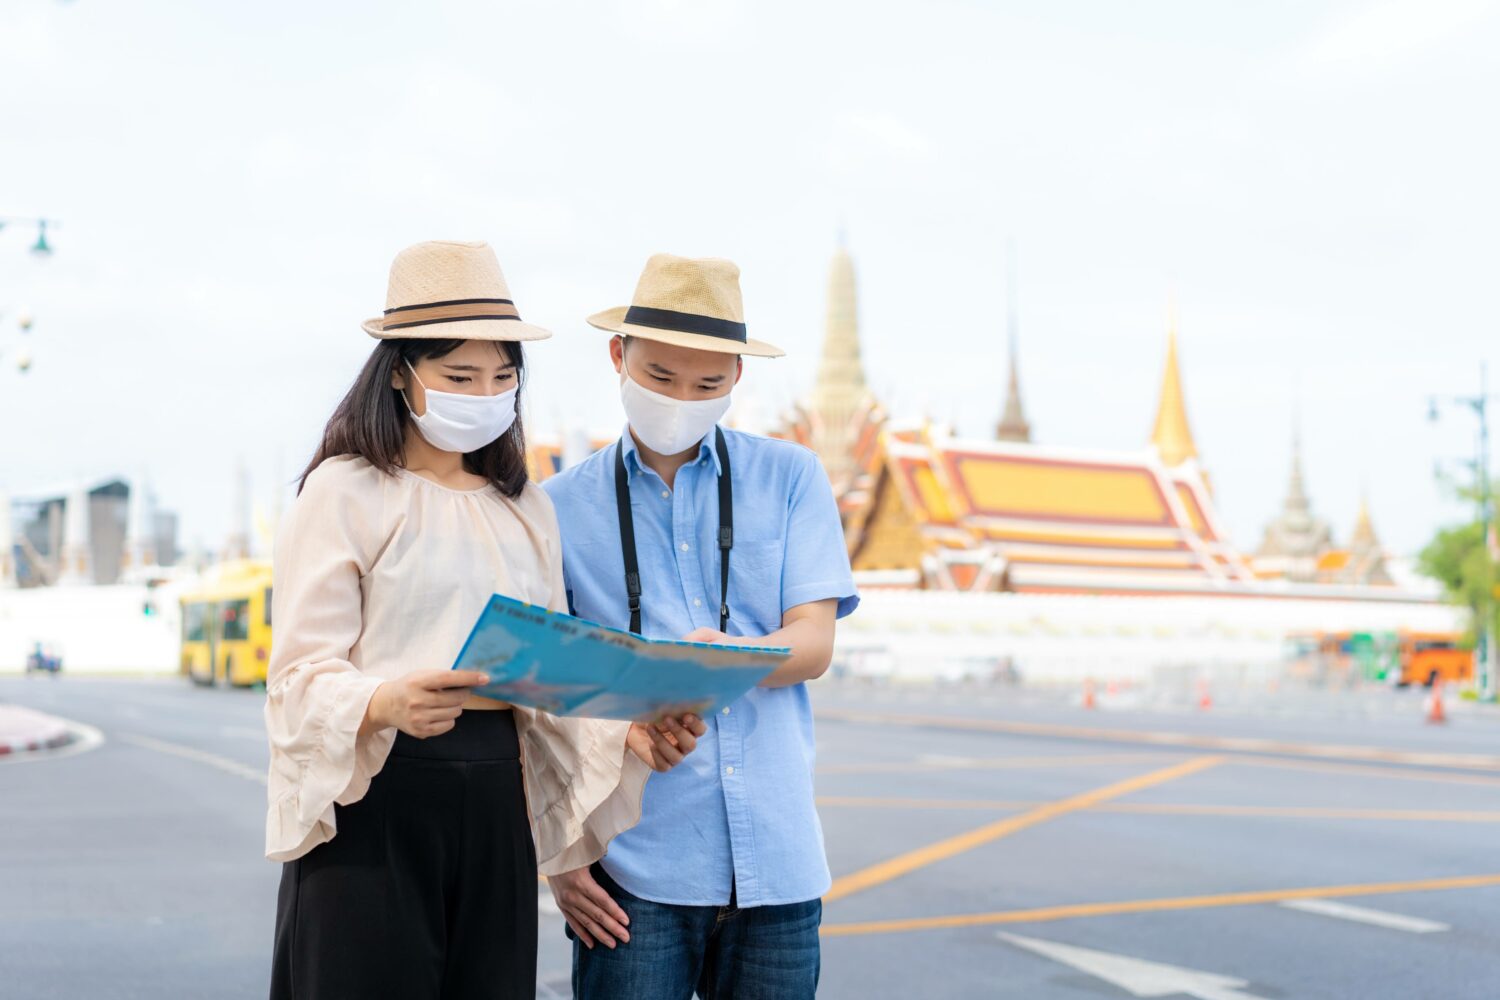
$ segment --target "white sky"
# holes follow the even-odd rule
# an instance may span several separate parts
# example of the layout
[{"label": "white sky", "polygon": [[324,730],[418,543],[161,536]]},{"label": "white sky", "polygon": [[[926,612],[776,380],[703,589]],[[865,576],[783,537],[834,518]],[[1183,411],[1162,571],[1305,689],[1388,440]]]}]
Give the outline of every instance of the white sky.
[{"label": "white sky", "polygon": [[[857,267],[870,381],[900,415],[923,412],[988,436],[1004,395],[1004,241],[1020,246],[1021,371],[1027,413],[1043,443],[1138,448],[1153,422],[1168,297],[1176,293],[1189,415],[1235,541],[1251,550],[1285,490],[1294,400],[1300,399],[1308,483],[1316,509],[1346,538],[1364,485],[1386,542],[1408,551],[1462,512],[1433,481],[1433,461],[1472,455],[1475,421],[1456,410],[1430,425],[1426,396],[1473,391],[1485,356],[1498,366],[1500,9],[1484,0],[1397,0],[1381,3],[1038,2],[1033,4],[733,2],[670,0],[636,3],[232,3],[0,0],[0,214],[61,218],[51,260],[30,258],[31,229],[0,232],[0,484],[17,493],[74,477],[147,470],[163,503],[183,514],[182,542],[217,545],[229,525],[235,460],[247,460],[261,505],[307,458],[324,421],[372,345],[357,323],[381,310],[389,258],[421,238],[484,238],[495,245],[523,315],[558,334],[532,351],[531,429],[550,432],[566,421],[606,431],[622,419],[603,339],[582,317],[626,300],[650,252],[731,256],[742,265],[751,333],[787,347],[789,360],[748,362],[746,384],[766,409],[806,391],[820,346],[826,266],[842,221]],[[31,375],[14,372],[16,308],[36,313]]]}]

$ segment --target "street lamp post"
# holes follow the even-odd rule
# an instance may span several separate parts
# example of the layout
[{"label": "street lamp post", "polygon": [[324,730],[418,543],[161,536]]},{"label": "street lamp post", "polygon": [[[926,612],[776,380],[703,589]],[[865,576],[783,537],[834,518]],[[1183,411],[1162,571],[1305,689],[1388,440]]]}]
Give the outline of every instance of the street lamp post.
[{"label": "street lamp post", "polygon": [[49,256],[53,251],[47,237],[49,225],[54,229],[58,226],[58,221],[40,217],[24,217],[0,216],[0,232],[8,226],[19,224],[36,227],[36,239],[31,245],[30,249],[33,254],[40,257]]},{"label": "street lamp post", "polygon": [[[52,254],[52,247],[48,239],[48,229],[57,225],[56,221],[40,217],[0,216],[0,235],[9,227],[20,225],[35,227],[35,238],[30,247],[31,254],[44,259]],[[21,336],[17,341],[17,348],[15,362],[17,370],[23,375],[28,371],[32,363],[32,359],[26,336],[32,328],[33,321],[29,313],[22,309],[17,318],[16,326]]]},{"label": "street lamp post", "polygon": [[[1486,364],[1480,363],[1480,391],[1475,395],[1450,397],[1442,401],[1470,408],[1478,420],[1477,452],[1473,464],[1481,530],[1481,545],[1491,570],[1480,593],[1480,620],[1476,624],[1479,647],[1479,696],[1486,701],[1496,701],[1498,681],[1496,639],[1493,626],[1496,591],[1493,568],[1497,560],[1497,553],[1491,539],[1495,522],[1492,487],[1489,470],[1488,402],[1500,396],[1488,393]],[[1430,402],[1429,419],[1437,420],[1439,397],[1433,397]]]}]

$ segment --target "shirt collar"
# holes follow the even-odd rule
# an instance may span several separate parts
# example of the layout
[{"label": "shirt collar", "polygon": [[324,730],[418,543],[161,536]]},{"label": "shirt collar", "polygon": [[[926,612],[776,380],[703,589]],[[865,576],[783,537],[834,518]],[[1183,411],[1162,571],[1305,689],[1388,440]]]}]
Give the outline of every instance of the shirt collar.
[{"label": "shirt collar", "polygon": [[[620,441],[624,451],[623,455],[628,477],[632,477],[641,472],[644,466],[640,459],[636,442],[627,423],[622,432]],[[693,464],[704,461],[705,457],[713,464],[716,475],[722,474],[723,470],[716,449],[713,445],[713,433],[709,432],[700,443],[697,458],[687,464]]]}]

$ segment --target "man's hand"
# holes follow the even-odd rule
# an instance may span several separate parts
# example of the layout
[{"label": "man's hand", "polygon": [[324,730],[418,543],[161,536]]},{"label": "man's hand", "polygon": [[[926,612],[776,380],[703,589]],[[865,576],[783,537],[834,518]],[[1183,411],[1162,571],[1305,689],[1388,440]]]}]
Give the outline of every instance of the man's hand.
[{"label": "man's hand", "polygon": [[392,726],[411,736],[424,739],[444,733],[454,728],[456,718],[461,714],[461,705],[470,693],[470,688],[488,683],[487,674],[475,671],[435,670],[413,672],[379,685],[370,700],[361,729],[362,734]]},{"label": "man's hand", "polygon": [[665,772],[678,764],[696,748],[696,738],[706,733],[706,724],[695,715],[685,715],[680,718],[667,717],[652,725],[632,724],[627,737],[627,747],[656,772]]},{"label": "man's hand", "polygon": [[829,667],[832,658],[835,623],[838,601],[834,599],[824,599],[795,606],[784,611],[781,628],[765,636],[731,636],[711,628],[697,628],[683,637],[682,641],[731,645],[785,647],[791,649],[791,655],[757,686],[764,688],[776,688],[794,685],[821,677]]},{"label": "man's hand", "polygon": [[616,948],[616,941],[627,944],[630,938],[626,927],[629,923],[628,915],[593,877],[588,866],[549,877],[548,884],[559,909],[581,943],[592,950],[596,941],[611,949]]}]

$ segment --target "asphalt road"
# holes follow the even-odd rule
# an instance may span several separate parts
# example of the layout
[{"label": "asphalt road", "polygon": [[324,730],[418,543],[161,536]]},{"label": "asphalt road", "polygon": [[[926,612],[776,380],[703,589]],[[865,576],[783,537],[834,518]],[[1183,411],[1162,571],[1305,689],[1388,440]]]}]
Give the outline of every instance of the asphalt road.
[{"label": "asphalt road", "polygon": [[[823,997],[1068,997],[1195,996],[1203,999],[1500,997],[1500,713],[1461,710],[1446,728],[1422,724],[1418,692],[1278,693],[1200,711],[1120,695],[1091,713],[1061,698],[997,688],[902,690],[841,683],[819,687],[819,796],[836,884],[825,906]],[[61,678],[0,678],[0,698],[95,726],[103,740],[91,748],[0,763],[0,998],[239,998],[265,995],[278,867],[262,860],[264,741],[256,692],[194,689],[175,682]],[[560,918],[543,907],[539,996],[566,995],[568,956]]]}]

